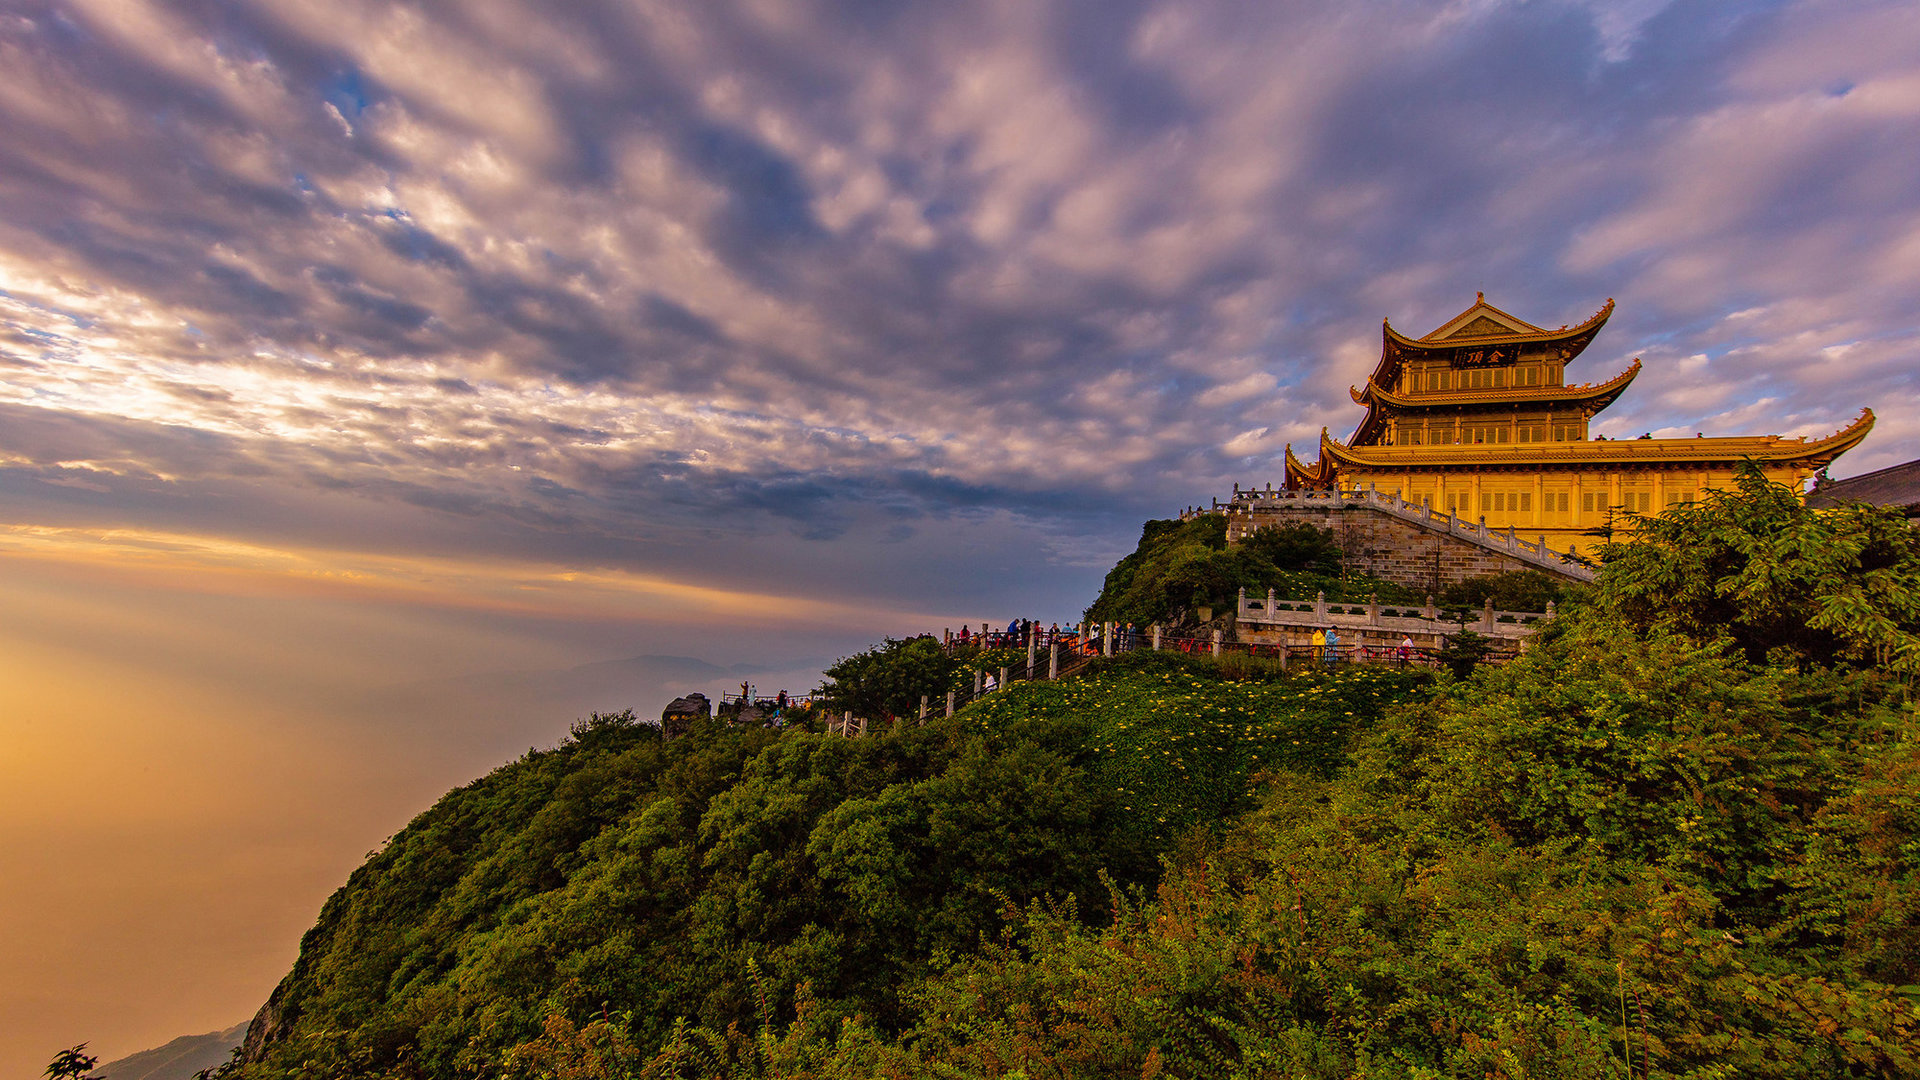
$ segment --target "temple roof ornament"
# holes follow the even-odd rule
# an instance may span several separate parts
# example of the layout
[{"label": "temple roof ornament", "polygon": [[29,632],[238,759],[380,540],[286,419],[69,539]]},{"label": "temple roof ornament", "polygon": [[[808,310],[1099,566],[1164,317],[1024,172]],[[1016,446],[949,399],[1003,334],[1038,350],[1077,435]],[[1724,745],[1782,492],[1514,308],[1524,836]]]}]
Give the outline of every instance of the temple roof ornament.
[{"label": "temple roof ornament", "polygon": [[[1417,446],[1351,446],[1335,440],[1322,428],[1320,469],[1300,465],[1302,477],[1316,477],[1335,463],[1389,470],[1413,467],[1473,466],[1556,467],[1604,464],[1618,466],[1696,465],[1711,462],[1735,463],[1745,461],[1799,464],[1810,469],[1822,468],[1864,439],[1876,421],[1871,408],[1864,408],[1858,418],[1834,434],[1811,442],[1804,437],[1790,439],[1777,436],[1607,440],[1522,444],[1433,444]],[[1288,471],[1293,473],[1295,460],[1288,449]]]}]

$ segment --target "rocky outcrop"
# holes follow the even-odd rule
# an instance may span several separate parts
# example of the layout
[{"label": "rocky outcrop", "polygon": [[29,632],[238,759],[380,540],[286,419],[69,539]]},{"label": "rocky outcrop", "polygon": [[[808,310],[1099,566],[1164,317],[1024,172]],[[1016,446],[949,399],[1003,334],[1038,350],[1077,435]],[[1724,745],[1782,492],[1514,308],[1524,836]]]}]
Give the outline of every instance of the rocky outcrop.
[{"label": "rocky outcrop", "polygon": [[269,1047],[289,1034],[294,1017],[286,1016],[283,1009],[284,997],[292,980],[291,975],[276,986],[266,1002],[247,1026],[245,1037],[240,1046],[240,1060],[244,1063],[253,1063],[263,1060]]},{"label": "rocky outcrop", "polygon": [[695,721],[710,718],[712,714],[710,701],[705,695],[696,692],[673,700],[662,710],[661,721],[663,734],[668,738],[676,737],[689,731]]}]

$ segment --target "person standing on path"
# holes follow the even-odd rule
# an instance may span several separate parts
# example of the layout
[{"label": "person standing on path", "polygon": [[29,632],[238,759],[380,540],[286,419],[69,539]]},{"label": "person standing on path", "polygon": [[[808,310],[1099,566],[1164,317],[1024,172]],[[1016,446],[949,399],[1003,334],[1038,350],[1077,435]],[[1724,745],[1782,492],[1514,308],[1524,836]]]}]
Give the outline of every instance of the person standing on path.
[{"label": "person standing on path", "polygon": [[1317,662],[1323,659],[1327,642],[1327,636],[1323,631],[1316,629],[1311,637],[1312,653],[1312,659]]},{"label": "person standing on path", "polygon": [[1325,662],[1328,667],[1334,666],[1338,660],[1340,642],[1336,631],[1330,628],[1326,631],[1325,640],[1326,651]]}]

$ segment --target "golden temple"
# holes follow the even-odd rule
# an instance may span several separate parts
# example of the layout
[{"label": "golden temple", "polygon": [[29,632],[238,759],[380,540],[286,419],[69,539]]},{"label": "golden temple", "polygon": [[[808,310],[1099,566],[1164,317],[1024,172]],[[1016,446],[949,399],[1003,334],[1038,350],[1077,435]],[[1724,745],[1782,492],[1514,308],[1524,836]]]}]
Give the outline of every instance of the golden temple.
[{"label": "golden temple", "polygon": [[1481,293],[1474,304],[1423,338],[1408,338],[1384,321],[1382,358],[1364,387],[1349,392],[1368,411],[1344,444],[1322,430],[1318,461],[1306,465],[1286,448],[1286,486],[1296,490],[1347,490],[1370,487],[1498,528],[1546,537],[1558,549],[1583,546],[1576,538],[1632,526],[1624,512],[1652,514],[1716,488],[1730,487],[1742,462],[1756,463],[1768,478],[1801,491],[1806,479],[1865,438],[1875,420],[1869,408],[1843,430],[1819,440],[1773,436],[1611,439],[1589,436],[1589,423],[1627,388],[1642,368],[1640,359],[1606,382],[1567,386],[1563,369],[1591,342],[1613,312],[1613,300],[1581,324],[1547,331],[1488,304]]}]

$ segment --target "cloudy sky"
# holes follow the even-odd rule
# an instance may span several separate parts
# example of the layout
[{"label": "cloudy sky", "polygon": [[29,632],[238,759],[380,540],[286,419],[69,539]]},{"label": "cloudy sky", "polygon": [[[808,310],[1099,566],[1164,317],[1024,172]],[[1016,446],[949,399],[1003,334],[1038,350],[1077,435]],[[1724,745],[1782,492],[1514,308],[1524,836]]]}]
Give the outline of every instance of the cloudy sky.
[{"label": "cloudy sky", "polygon": [[375,3],[362,0],[0,0],[0,920],[0,1069],[25,1075],[80,1038],[113,1055],[244,1018],[291,962],[299,931],[362,854],[438,794],[601,706],[657,709],[656,692],[727,685],[748,668],[800,689],[810,669],[879,635],[1022,615],[1069,619],[1147,519],[1280,474],[1279,452],[1358,421],[1346,391],[1378,358],[1380,318],[1419,335],[1471,303],[1475,292],[1536,324],[1576,323],[1614,296],[1619,311],[1571,375],[1606,379],[1642,355],[1647,369],[1598,432],[1826,435],[1871,404],[1880,422],[1836,476],[1920,458],[1920,6],[1906,2],[1662,3],[1658,0],[1267,3],[1143,0],[807,4],[796,0]]}]

